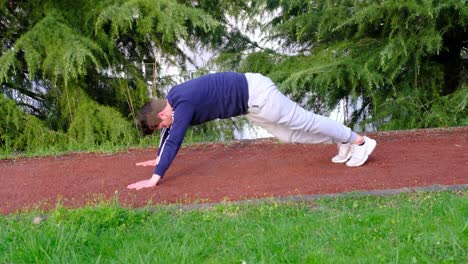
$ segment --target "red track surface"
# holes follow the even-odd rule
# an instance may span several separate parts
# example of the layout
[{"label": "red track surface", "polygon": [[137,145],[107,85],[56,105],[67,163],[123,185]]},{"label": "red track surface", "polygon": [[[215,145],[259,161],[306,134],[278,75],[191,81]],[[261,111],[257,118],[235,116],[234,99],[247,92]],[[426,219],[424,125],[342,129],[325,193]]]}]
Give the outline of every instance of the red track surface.
[{"label": "red track surface", "polygon": [[176,159],[160,184],[154,188],[137,191],[125,189],[128,184],[151,176],[153,167],[135,167],[136,162],[147,160],[155,157],[156,149],[142,149],[112,154],[76,154],[54,157],[30,158],[10,160],[0,160],[0,214],[6,214],[19,210],[38,207],[47,208],[54,207],[59,198],[64,206],[76,207],[95,202],[96,200],[118,198],[121,204],[135,207],[147,205],[150,201],[155,204],[166,203],[215,202],[226,200],[234,200],[280,196],[303,195],[389,189],[438,185],[468,184],[468,126],[448,129],[440,129],[399,131],[368,134],[379,141],[376,150],[364,166],[356,168],[349,168],[342,164],[332,164],[329,159],[337,153],[335,145],[306,145],[277,143],[273,140],[239,141],[223,144],[219,143],[199,144],[181,149]]}]

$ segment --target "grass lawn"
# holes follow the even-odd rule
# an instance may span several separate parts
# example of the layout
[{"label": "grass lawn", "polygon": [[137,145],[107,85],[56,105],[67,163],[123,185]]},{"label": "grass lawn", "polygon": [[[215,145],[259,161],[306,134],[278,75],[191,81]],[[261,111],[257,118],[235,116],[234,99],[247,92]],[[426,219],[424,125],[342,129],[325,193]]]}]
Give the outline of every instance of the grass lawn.
[{"label": "grass lawn", "polygon": [[[453,192],[422,192],[381,197],[368,196],[357,198],[353,197],[327,198],[301,203],[283,203],[269,201],[259,204],[221,204],[208,209],[182,210],[170,206],[139,210],[124,208],[113,202],[77,209],[68,209],[58,206],[54,211],[20,213],[0,217],[0,263],[307,263],[467,263],[468,235],[468,190]],[[34,223],[34,218],[44,213],[47,218],[39,223]]]}]

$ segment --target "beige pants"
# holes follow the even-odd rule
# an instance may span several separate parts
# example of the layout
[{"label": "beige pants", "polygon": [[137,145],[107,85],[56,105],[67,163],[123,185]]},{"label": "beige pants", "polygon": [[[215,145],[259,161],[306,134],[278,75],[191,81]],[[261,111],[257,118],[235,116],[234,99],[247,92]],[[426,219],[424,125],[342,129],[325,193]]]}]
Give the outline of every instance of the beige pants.
[{"label": "beige pants", "polygon": [[356,139],[357,134],[347,127],[327,117],[322,116],[306,110],[280,92],[275,84],[268,78],[260,74],[246,73],[249,92],[248,113],[246,117],[250,122],[263,128],[283,142],[315,144],[326,143],[352,142]]}]

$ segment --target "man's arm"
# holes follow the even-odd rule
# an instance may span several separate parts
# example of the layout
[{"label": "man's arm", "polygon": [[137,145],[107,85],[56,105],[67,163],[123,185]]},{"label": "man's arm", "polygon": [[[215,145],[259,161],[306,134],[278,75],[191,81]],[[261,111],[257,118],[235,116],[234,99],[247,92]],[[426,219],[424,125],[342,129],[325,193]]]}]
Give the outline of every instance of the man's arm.
[{"label": "man's arm", "polygon": [[144,188],[148,188],[156,186],[159,181],[161,177],[159,175],[155,174],[153,174],[151,178],[146,180],[144,180],[131,184],[127,186],[128,189],[132,189],[139,190]]},{"label": "man's arm", "polygon": [[194,114],[194,110],[192,106],[188,103],[184,103],[178,105],[174,110],[173,119],[173,123],[170,128],[170,133],[165,137],[164,142],[160,147],[158,155],[158,162],[153,173],[162,176],[163,178],[166,171],[172,163],[175,157],[181,146],[187,130],[189,126]]},{"label": "man's arm", "polygon": [[[142,180],[127,186],[128,189],[132,189],[139,190],[143,188],[150,188],[156,186],[160,179],[161,179],[161,175],[153,174],[151,178],[146,180]],[[161,137],[159,145],[158,154],[157,158],[141,162],[136,163],[136,166],[157,166],[157,165],[159,161],[159,155],[161,151],[161,147],[165,142],[167,138],[170,131],[170,129],[163,128],[161,132]]]},{"label": "man's arm", "polygon": [[157,159],[153,159],[149,160],[141,162],[136,163],[136,166],[156,166],[157,164]]},{"label": "man's arm", "polygon": [[152,160],[140,163],[141,164],[149,164],[156,161],[156,166],[152,178],[148,180],[143,180],[127,186],[127,188],[139,190],[143,188],[154,187],[163,176],[165,172],[171,164],[175,157],[181,145],[187,129],[193,116],[193,108],[188,104],[181,104],[174,112],[174,122],[169,129],[163,129],[161,136],[161,139],[158,152],[158,156],[156,160]]}]

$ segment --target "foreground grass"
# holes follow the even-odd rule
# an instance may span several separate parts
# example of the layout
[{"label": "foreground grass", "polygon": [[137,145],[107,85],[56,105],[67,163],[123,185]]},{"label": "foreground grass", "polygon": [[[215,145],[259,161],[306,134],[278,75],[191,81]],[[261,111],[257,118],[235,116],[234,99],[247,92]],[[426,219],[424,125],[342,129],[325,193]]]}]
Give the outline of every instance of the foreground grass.
[{"label": "foreground grass", "polygon": [[248,263],[462,263],[467,261],[466,251],[468,247],[468,190],[459,192],[415,193],[388,197],[374,197],[322,199],[311,202],[283,204],[272,201],[253,205],[225,204],[202,210],[183,210],[172,207],[158,207],[154,210],[135,210],[122,208],[116,202],[72,210],[59,207],[47,214],[47,218],[38,224],[32,221],[40,212],[25,213],[0,217],[0,263],[240,263],[244,261]]}]

